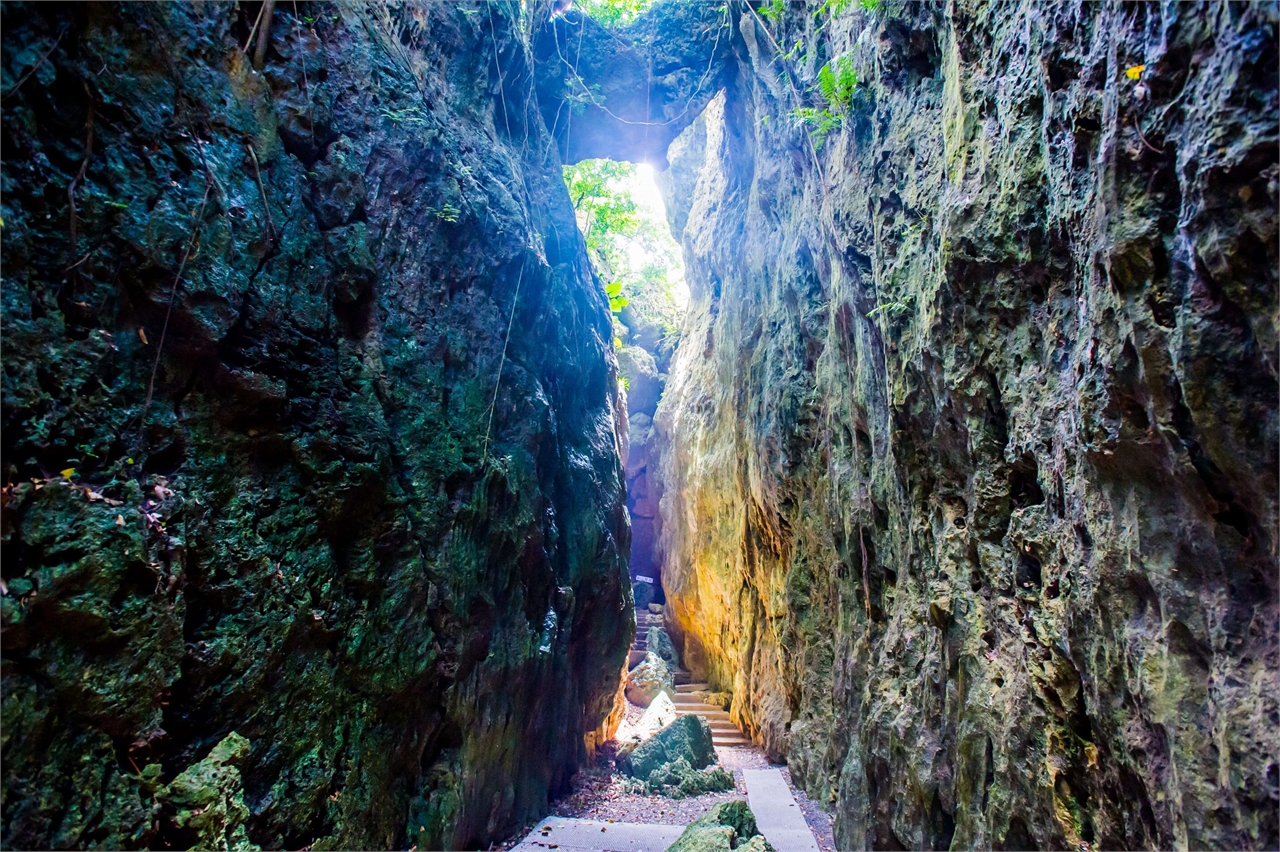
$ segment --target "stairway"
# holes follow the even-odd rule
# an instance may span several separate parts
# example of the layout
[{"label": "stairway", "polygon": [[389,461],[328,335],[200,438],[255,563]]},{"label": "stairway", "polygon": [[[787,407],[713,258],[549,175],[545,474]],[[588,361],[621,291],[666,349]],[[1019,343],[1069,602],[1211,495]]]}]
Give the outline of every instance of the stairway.
[{"label": "stairway", "polygon": [[680,672],[686,676],[686,683],[677,683],[674,702],[678,715],[691,714],[701,716],[711,728],[714,746],[748,746],[752,744],[730,720],[729,713],[719,706],[707,704],[691,693],[711,688],[705,683],[687,683],[688,672]]},{"label": "stairway", "polygon": [[648,649],[647,642],[648,627],[652,624],[662,625],[662,616],[651,613],[647,610],[636,609],[636,634],[629,653],[628,670],[634,668],[644,659]]},{"label": "stairway", "polygon": [[[690,673],[682,669],[673,671],[673,679],[676,689],[674,700],[676,710],[679,715],[692,714],[701,716],[711,728],[714,746],[749,746],[752,742],[742,734],[730,720],[729,714],[719,706],[706,704],[692,693],[710,689],[707,683],[692,683]],[[636,636],[630,651],[628,669],[635,668],[644,658],[648,651],[647,635],[650,625],[663,626],[663,615],[651,613],[647,609],[636,611]]]}]

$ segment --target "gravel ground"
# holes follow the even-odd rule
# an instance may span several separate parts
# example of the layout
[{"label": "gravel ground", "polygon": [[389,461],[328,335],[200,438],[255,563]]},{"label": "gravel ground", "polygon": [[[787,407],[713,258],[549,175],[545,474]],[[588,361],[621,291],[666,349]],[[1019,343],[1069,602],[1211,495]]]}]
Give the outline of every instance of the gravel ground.
[{"label": "gravel ground", "polygon": [[[743,776],[744,769],[780,769],[821,849],[830,852],[835,849],[830,816],[791,783],[790,773],[784,765],[770,763],[761,750],[753,746],[717,747],[716,752],[721,765],[734,776],[736,788],[733,792],[713,793],[682,799],[634,794],[624,791],[622,777],[614,773],[613,760],[618,744],[610,742],[601,748],[595,765],[580,772],[573,778],[573,792],[551,804],[550,815],[634,823],[686,825],[720,802],[747,799]],[[531,824],[499,848],[505,850],[512,849],[532,828]],[[633,705],[628,707],[628,720],[634,715],[637,720],[641,711]]]}]

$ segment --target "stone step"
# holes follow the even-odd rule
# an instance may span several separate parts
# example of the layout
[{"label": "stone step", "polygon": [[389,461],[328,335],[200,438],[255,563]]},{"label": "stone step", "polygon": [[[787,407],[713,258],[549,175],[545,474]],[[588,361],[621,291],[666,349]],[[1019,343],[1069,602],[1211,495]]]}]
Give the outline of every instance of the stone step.
[{"label": "stone step", "polygon": [[708,718],[728,717],[728,712],[718,706],[701,703],[684,702],[676,700],[674,703],[675,708],[678,713],[699,715]]},{"label": "stone step", "polygon": [[677,711],[681,713],[690,713],[710,718],[728,717],[729,713],[718,706],[696,703],[689,703],[676,701],[674,705]]},{"label": "stone step", "polygon": [[682,684],[678,677],[683,674],[687,678],[689,677],[688,673],[680,671],[676,673],[677,693],[690,693],[700,691],[709,691],[709,684],[705,683],[691,683],[686,679]]},{"label": "stone step", "polygon": [[629,653],[628,668],[631,669],[639,665],[645,658],[647,652],[643,651],[631,650]]},{"label": "stone step", "polygon": [[713,746],[719,746],[723,747],[732,746],[751,746],[753,742],[741,736],[735,737],[717,737],[713,736]]}]

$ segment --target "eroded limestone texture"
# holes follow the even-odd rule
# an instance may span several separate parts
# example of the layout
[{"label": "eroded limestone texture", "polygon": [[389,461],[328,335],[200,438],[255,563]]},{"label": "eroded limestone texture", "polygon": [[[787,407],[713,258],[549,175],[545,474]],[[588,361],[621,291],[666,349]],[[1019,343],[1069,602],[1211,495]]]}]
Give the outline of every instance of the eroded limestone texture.
[{"label": "eroded limestone texture", "polygon": [[[1275,848],[1278,838],[1277,457],[1277,12],[1275,4],[1110,6],[1076,2],[962,3],[883,3],[873,12],[853,2],[834,18],[791,3],[777,25],[735,6],[736,65],[723,92],[670,151],[672,226],[682,238],[693,302],[656,423],[663,440],[664,587],[686,667],[734,693],[733,716],[817,798],[831,804],[841,848]],[[793,118],[822,65],[845,56],[862,80],[825,144],[812,148]]]},{"label": "eroded limestone texture", "polygon": [[[272,848],[483,848],[540,815],[603,731],[633,629],[619,436],[623,429],[607,304],[586,260],[554,149],[532,95],[532,33],[550,10],[503,4],[328,4],[276,4],[264,71],[255,73],[243,51],[260,4],[3,5],[3,330],[3,845],[7,848],[133,847],[248,842]],[[209,754],[234,736],[234,763]]]}]

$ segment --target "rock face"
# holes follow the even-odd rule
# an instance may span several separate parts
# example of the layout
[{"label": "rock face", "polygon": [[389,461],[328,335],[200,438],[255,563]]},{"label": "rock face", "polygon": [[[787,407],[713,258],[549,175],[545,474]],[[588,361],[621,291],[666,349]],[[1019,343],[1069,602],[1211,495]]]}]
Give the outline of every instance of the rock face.
[{"label": "rock face", "polygon": [[[735,48],[724,90],[670,151],[670,218],[682,241],[693,302],[656,422],[662,447],[663,578],[672,630],[687,668],[734,694],[733,716],[817,799],[831,804],[839,848],[1274,848],[1280,841],[1277,565],[1277,12],[1275,4],[1111,7],[1078,2],[835,4],[819,14],[790,3],[777,23],[734,4]],[[860,82],[843,104],[810,93],[824,62],[858,72]],[[797,123],[803,105],[836,123],[819,148]]]},{"label": "rock face", "polygon": [[[501,6],[276,4],[264,70],[254,71],[245,55],[256,4],[4,5],[3,234],[3,845],[7,848],[183,848],[198,842],[322,848],[478,848],[539,815],[601,735],[633,630],[619,434],[623,432],[607,302],[591,272],[532,87],[530,28]],[[177,792],[216,788],[219,807],[200,816]]]}]

